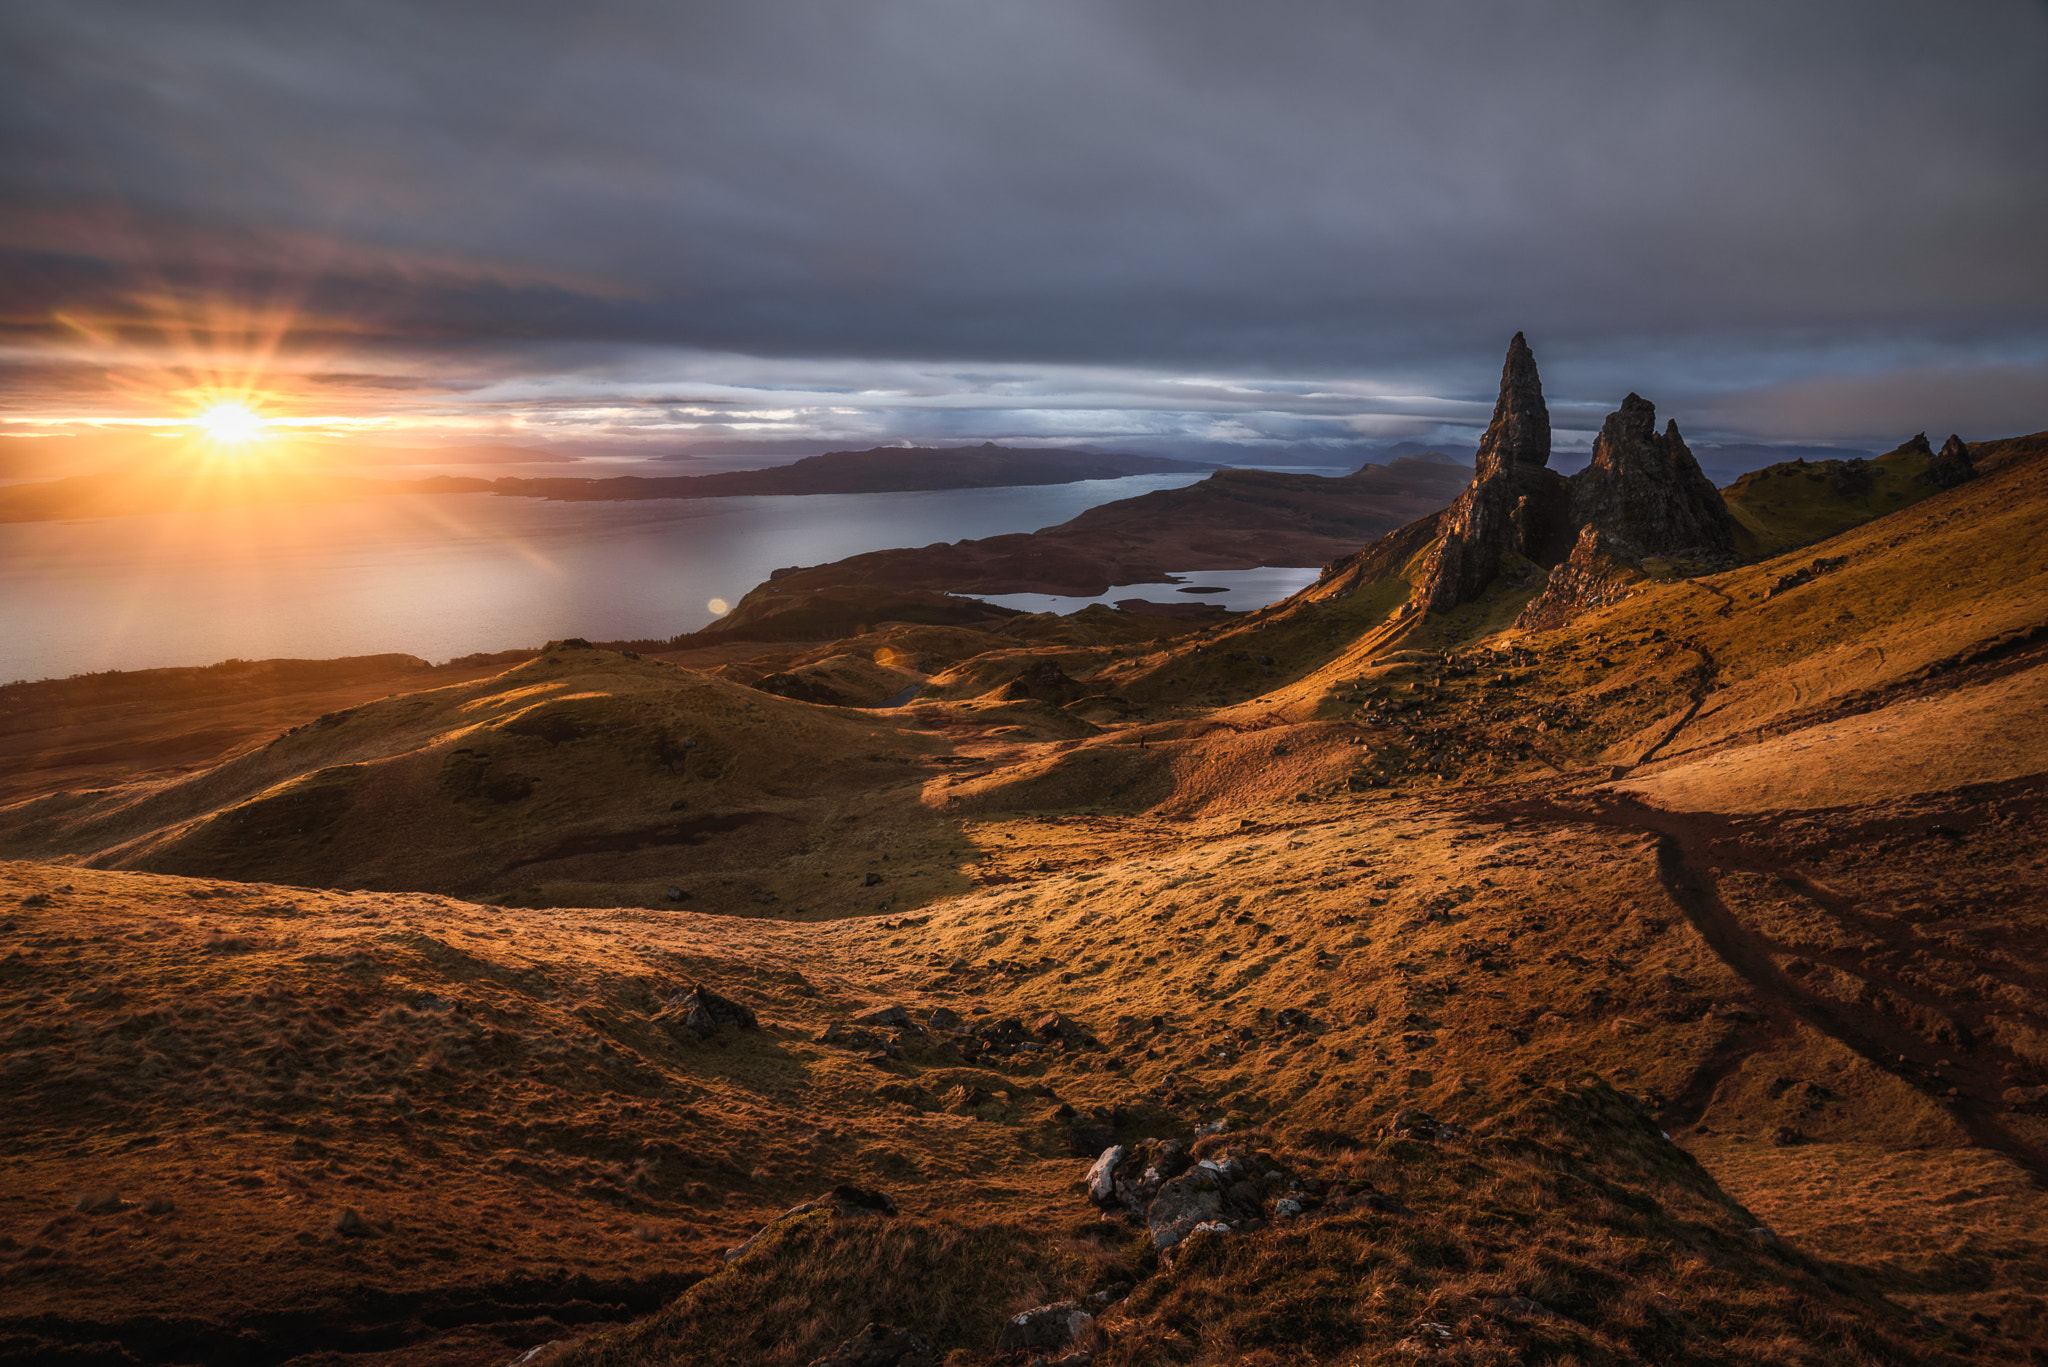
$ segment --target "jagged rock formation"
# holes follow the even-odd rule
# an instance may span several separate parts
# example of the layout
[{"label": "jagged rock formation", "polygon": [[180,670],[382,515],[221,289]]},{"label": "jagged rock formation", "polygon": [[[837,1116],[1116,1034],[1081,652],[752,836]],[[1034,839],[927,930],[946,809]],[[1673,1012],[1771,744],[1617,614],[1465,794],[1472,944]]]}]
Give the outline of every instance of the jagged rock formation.
[{"label": "jagged rock formation", "polygon": [[1627,553],[1616,545],[1617,538],[1590,525],[1582,528],[1568,561],[1554,570],[1542,592],[1526,606],[1514,625],[1526,630],[1546,630],[1562,625],[1583,612],[1612,603],[1625,594],[1628,585],[1640,576]]},{"label": "jagged rock formation", "polygon": [[1443,516],[1415,592],[1417,605],[1440,612],[1477,599],[1500,573],[1504,557],[1514,553],[1545,568],[1559,567],[1549,587],[1524,617],[1522,625],[1554,625],[1589,606],[1609,600],[1649,555],[1722,558],[1733,552],[1734,524],[1718,492],[1700,469],[1673,422],[1659,435],[1653,405],[1632,392],[1606,421],[1588,468],[1568,481],[1547,468],[1550,445],[1549,421],[1533,356],[1520,332],[1510,344],[1493,421],[1480,444],[1475,480]]},{"label": "jagged rock formation", "polygon": [[1575,518],[1582,528],[1593,527],[1616,538],[1634,541],[1651,554],[1726,553],[1733,549],[1733,526],[1721,495],[1700,469],[1673,421],[1658,435],[1655,406],[1633,392],[1609,415],[1595,444],[1591,463],[1571,480]]},{"label": "jagged rock formation", "polygon": [[[1918,478],[1920,482],[1940,488],[1950,488],[1974,478],[1976,471],[1968,446],[1958,435],[1952,433],[1944,444],[1939,453],[1932,456],[1929,466]],[[1924,432],[1916,439],[1924,449],[1928,444]]]},{"label": "jagged rock formation", "polygon": [[1570,491],[1565,479],[1547,468],[1550,451],[1550,423],[1534,358],[1522,334],[1517,332],[1508,348],[1495,413],[1478,449],[1476,478],[1443,515],[1438,544],[1432,550],[1416,591],[1416,601],[1423,607],[1442,611],[1476,599],[1499,572],[1503,552],[1513,551],[1546,566],[1557,564],[1571,547]]},{"label": "jagged rock formation", "polygon": [[1659,435],[1654,405],[1632,392],[1607,418],[1594,446],[1592,462],[1571,479],[1573,516],[1580,528],[1569,558],[1516,623],[1528,629],[1552,628],[1591,608],[1611,602],[1650,556],[1719,561],[1733,555],[1735,524],[1721,496],[1687,448],[1674,420]]}]

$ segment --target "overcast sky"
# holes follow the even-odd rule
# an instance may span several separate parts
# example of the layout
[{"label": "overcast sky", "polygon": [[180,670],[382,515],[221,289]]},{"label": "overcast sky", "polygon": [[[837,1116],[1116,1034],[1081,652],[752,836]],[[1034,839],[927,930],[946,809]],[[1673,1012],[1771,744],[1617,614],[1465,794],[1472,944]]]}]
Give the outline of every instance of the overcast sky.
[{"label": "overcast sky", "polygon": [[2048,428],[2048,13],[2041,0],[1500,3],[1273,0],[861,0],[611,3],[10,0],[0,11],[1,419],[168,414],[192,372],[261,366],[294,412],[423,420],[491,439],[634,435],[664,450],[803,449],[896,440],[1061,440],[1103,448],[1337,451],[1412,436],[1469,442],[1489,410],[1508,336],[1528,333],[1568,448],[1633,388],[1701,439],[1892,444],[1920,429],[1977,437]]}]

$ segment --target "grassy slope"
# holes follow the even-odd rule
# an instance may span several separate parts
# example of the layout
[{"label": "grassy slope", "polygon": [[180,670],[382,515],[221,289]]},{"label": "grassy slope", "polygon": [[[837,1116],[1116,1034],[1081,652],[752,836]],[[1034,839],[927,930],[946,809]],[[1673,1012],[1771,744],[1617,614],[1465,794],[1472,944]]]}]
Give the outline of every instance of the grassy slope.
[{"label": "grassy slope", "polygon": [[[1402,1342],[1444,1324],[1441,1361],[2021,1361],[2048,1338],[2042,1282],[2048,1065],[2048,880],[2039,774],[1750,817],[1658,804],[1609,781],[1838,716],[2020,680],[2038,666],[2040,463],[2030,457],[1815,550],[1848,564],[1768,599],[1786,563],[1656,587],[1560,633],[1403,657],[1418,631],[1343,581],[1133,668],[1133,676],[1231,693],[1215,713],[1162,696],[1137,723],[1057,740],[989,738],[977,764],[917,778],[873,817],[869,847],[943,828],[959,887],[931,889],[917,915],[805,924],[636,909],[521,911],[408,894],[323,892],[32,864],[7,865],[0,1012],[7,1084],[0,1332],[28,1340],[115,1338],[146,1361],[216,1360],[236,1332],[247,1360],[279,1361],[334,1341],[479,1364],[686,1293],[661,1315],[582,1349],[589,1361],[807,1361],[872,1314],[904,1319],[979,1362],[998,1318],[1041,1298],[1136,1282],[1104,1320],[1106,1361],[1412,1361]],[[1073,1187],[1100,1135],[1180,1134],[1229,1111],[1241,1119],[1203,1151],[1263,1152],[1291,1172],[1397,1195],[1413,1215],[1331,1206],[1155,1264]],[[971,1064],[941,1038],[875,1064],[811,1037],[874,1004],[1072,1016],[1094,1045]],[[894,1222],[807,1222],[727,1268],[716,1255],[774,1213],[840,1180],[884,1187],[904,1208]],[[670,991],[698,979],[756,1006],[765,1030],[696,1044],[662,1023]],[[1471,1131],[1436,1147],[1381,1136],[1390,1114],[1418,1106]],[[515,715],[501,683],[461,697],[491,724]],[[147,1315],[197,1312],[189,1346]],[[360,1209],[370,1234],[331,1227],[343,1204]]]},{"label": "grassy slope", "polygon": [[1903,447],[1873,461],[1785,462],[1745,474],[1722,493],[1737,526],[1737,549],[1746,556],[1761,557],[1783,553],[1830,537],[1867,521],[1906,508],[1939,490],[1918,480],[1929,464],[1928,457]]}]

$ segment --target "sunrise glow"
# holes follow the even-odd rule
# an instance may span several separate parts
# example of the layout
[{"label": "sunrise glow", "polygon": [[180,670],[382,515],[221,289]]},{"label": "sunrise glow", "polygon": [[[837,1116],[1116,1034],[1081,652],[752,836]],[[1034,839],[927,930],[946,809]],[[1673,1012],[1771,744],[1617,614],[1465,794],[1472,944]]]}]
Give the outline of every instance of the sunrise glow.
[{"label": "sunrise glow", "polygon": [[192,421],[204,434],[216,442],[227,444],[241,444],[263,439],[266,420],[244,404],[229,402],[216,404],[204,410]]}]

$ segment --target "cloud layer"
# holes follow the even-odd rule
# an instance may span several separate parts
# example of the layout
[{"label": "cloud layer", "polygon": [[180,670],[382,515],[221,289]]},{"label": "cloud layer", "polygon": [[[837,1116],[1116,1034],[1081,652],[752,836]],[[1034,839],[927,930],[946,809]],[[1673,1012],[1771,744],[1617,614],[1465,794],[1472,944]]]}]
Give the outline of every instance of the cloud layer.
[{"label": "cloud layer", "polygon": [[9,416],[142,411],[182,375],[233,370],[253,354],[318,405],[514,432],[636,435],[678,445],[970,437],[1338,447],[1414,434],[1456,436],[1484,417],[1507,335],[1528,331],[1564,427],[1585,432],[1630,388],[1705,435],[1868,443],[1951,426],[1975,435],[2048,425],[2048,11],[2030,2],[1642,5],[1637,3],[1223,4],[1105,0],[533,4],[262,4],[22,0],[0,17],[1,301]]}]

